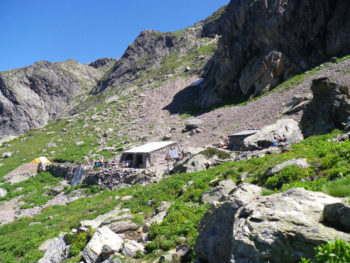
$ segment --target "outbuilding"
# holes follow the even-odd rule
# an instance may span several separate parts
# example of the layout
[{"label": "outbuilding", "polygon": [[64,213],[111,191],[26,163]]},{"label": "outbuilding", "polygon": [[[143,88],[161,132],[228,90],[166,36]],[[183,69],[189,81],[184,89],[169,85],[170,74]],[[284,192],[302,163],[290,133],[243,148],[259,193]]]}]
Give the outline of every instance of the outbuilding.
[{"label": "outbuilding", "polygon": [[131,149],[126,151],[122,154],[120,159],[120,163],[126,167],[133,168],[147,168],[157,163],[165,161],[167,156],[169,157],[176,158],[177,154],[178,154],[177,149],[177,143],[172,141],[163,141],[161,142],[153,142],[137,147]]},{"label": "outbuilding", "polygon": [[242,146],[244,139],[250,136],[255,134],[261,130],[247,130],[245,131],[244,131],[232,134],[228,136],[229,140],[229,148],[235,150],[240,150]]}]

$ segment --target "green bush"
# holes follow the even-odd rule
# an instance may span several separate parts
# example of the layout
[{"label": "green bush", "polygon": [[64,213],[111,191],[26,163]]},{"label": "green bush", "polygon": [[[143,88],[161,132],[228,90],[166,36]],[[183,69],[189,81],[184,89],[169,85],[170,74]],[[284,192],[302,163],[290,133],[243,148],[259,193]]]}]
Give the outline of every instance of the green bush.
[{"label": "green bush", "polygon": [[148,243],[145,248],[147,253],[151,253],[157,249],[158,247],[157,243],[155,241],[151,241],[153,242]]},{"label": "green bush", "polygon": [[223,159],[228,159],[232,156],[229,153],[219,150],[215,148],[208,148],[198,153],[208,157],[206,158],[211,158],[215,156],[215,154],[218,158]]},{"label": "green bush", "polygon": [[65,240],[68,245],[71,245],[69,252],[69,255],[72,256],[76,256],[83,250],[86,245],[90,240],[93,234],[93,231],[91,230],[86,231],[88,232],[84,232],[73,234],[66,234],[64,237]]},{"label": "green bush", "polygon": [[[315,258],[315,262],[320,263],[345,263],[350,262],[350,244],[344,240],[340,239],[334,241],[330,241],[326,244],[321,245],[316,247],[315,249],[316,253]],[[301,261],[303,263],[311,262],[311,259],[306,259],[302,258]]]},{"label": "green bush", "polygon": [[301,168],[296,165],[290,165],[281,170],[280,172],[268,178],[265,185],[269,188],[272,189],[279,189],[284,185],[282,184],[287,184],[293,182],[293,181],[297,181],[308,176],[308,170],[306,169]]},{"label": "green bush", "polygon": [[160,239],[159,242],[159,248],[160,248],[165,251],[167,251],[174,247],[176,246],[174,245],[176,245],[174,241],[165,239]]}]

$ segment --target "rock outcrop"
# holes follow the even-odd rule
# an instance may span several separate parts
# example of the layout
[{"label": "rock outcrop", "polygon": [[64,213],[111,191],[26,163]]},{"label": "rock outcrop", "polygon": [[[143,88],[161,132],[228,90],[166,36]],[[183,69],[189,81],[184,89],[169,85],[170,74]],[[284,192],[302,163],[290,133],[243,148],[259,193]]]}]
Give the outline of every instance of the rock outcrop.
[{"label": "rock outcrop", "polygon": [[45,125],[54,117],[61,116],[66,113],[74,107],[74,98],[88,92],[97,82],[103,75],[103,71],[97,69],[93,67],[80,64],[73,60],[60,63],[52,63],[45,61],[38,62],[31,66],[0,73],[0,138],[12,135],[20,134]]},{"label": "rock outcrop", "polygon": [[258,150],[270,147],[274,142],[279,146],[283,146],[299,142],[304,139],[302,134],[298,123],[292,119],[280,119],[275,124],[271,125],[265,127],[255,134],[244,139],[242,147],[243,150]]},{"label": "rock outcrop", "polygon": [[305,70],[334,56],[350,53],[350,33],[347,26],[350,21],[350,15],[347,11],[350,7],[350,3],[346,1],[314,0],[304,0],[300,1],[294,0],[231,0],[227,8],[222,25],[224,30],[218,45],[218,50],[212,64],[210,73],[205,81],[205,91],[199,100],[204,107],[220,100],[227,95],[237,95],[256,96],[271,89],[299,71]]},{"label": "rock outcrop", "polygon": [[98,228],[85,248],[83,252],[83,255],[86,262],[89,263],[101,262],[101,258],[100,257],[102,252],[105,247],[108,247],[112,255],[114,252],[118,252],[123,246],[123,240],[106,226],[102,226],[104,227]]},{"label": "rock outcrop", "polygon": [[348,125],[350,113],[350,101],[349,86],[340,84],[330,81],[327,77],[313,80],[311,88],[313,95],[313,99],[305,108],[301,121],[301,126],[303,134],[306,136],[317,134],[324,134],[336,128],[343,129]]},{"label": "rock outcrop", "polygon": [[229,201],[214,206],[207,212],[202,221],[199,231],[199,236],[196,241],[195,250],[200,262],[234,262],[238,263],[247,262],[298,262],[301,257],[309,258],[313,256],[315,246],[325,243],[331,239],[341,238],[350,241],[350,234],[339,231],[322,223],[323,208],[328,205],[341,202],[341,200],[322,193],[308,191],[298,188],[291,189],[286,192],[267,196],[259,196],[261,191],[257,186],[244,184],[251,191],[242,191],[242,186],[237,187],[241,191],[232,191]]}]

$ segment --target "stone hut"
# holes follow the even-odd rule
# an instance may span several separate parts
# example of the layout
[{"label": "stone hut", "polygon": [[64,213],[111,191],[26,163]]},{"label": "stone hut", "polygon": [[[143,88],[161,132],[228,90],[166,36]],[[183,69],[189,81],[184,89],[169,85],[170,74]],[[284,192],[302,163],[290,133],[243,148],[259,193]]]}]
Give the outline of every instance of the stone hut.
[{"label": "stone hut", "polygon": [[247,130],[245,131],[244,131],[232,134],[228,136],[229,142],[228,148],[235,150],[240,150],[243,144],[244,139],[250,136],[255,134],[261,130]]},{"label": "stone hut", "polygon": [[130,168],[147,168],[161,162],[165,162],[165,159],[168,154],[177,150],[172,149],[178,144],[176,142],[168,141],[162,142],[153,142],[137,147],[131,149],[124,152],[121,156],[120,160],[120,164]]}]

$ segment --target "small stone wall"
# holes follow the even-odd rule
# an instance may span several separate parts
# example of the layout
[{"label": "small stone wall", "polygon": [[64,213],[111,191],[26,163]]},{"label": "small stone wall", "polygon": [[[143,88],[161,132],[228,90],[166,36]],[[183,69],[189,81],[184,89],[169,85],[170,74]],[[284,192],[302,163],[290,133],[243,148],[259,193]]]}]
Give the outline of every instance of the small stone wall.
[{"label": "small stone wall", "polygon": [[[130,186],[130,185],[139,184],[146,185],[150,183],[157,183],[162,178],[156,172],[149,169],[143,169],[121,168],[115,167],[103,168],[96,170],[87,166],[82,168],[86,171],[84,171],[80,182],[82,184],[94,185],[98,185],[102,188],[106,188],[112,190]],[[49,171],[56,177],[61,177],[70,182],[80,166],[71,164],[54,164],[49,166]]]}]

